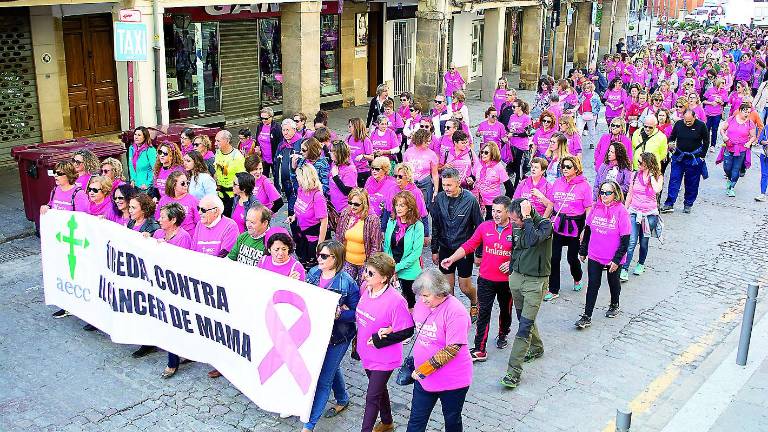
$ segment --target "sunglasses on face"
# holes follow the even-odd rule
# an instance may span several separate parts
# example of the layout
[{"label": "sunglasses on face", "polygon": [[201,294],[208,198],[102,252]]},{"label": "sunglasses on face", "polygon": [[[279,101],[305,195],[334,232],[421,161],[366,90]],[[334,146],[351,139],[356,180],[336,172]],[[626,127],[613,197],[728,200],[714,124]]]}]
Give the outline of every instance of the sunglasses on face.
[{"label": "sunglasses on face", "polygon": [[204,214],[215,209],[216,209],[216,207],[212,208],[208,208],[208,209],[200,207],[197,208],[200,213]]},{"label": "sunglasses on face", "polygon": [[434,103],[439,104],[445,103],[444,102],[443,100],[439,100],[436,99],[435,98]]},{"label": "sunglasses on face", "polygon": [[541,123],[546,124],[550,124],[554,121],[547,119],[545,119],[541,121],[543,122]]},{"label": "sunglasses on face", "polygon": [[492,114],[488,117],[491,118],[496,118],[499,117],[495,114]]},{"label": "sunglasses on face", "polygon": [[611,124],[610,127],[615,128],[619,128],[622,126],[618,124]]},{"label": "sunglasses on face", "polygon": [[112,172],[112,169],[101,169],[101,174],[107,174]]},{"label": "sunglasses on face", "polygon": [[607,196],[614,195],[614,192],[612,191],[601,190],[599,193],[601,196]]},{"label": "sunglasses on face", "polygon": [[320,260],[326,260],[331,257],[331,254],[323,253],[317,253],[317,258]]},{"label": "sunglasses on face", "polygon": [[677,105],[676,108],[681,109],[685,107],[681,105]]},{"label": "sunglasses on face", "polygon": [[189,185],[189,182],[185,180],[186,181],[182,181],[178,183],[179,185],[180,186],[185,187]]},{"label": "sunglasses on face", "polygon": [[371,171],[377,172],[382,170],[382,168],[378,167],[371,167]]},{"label": "sunglasses on face", "polygon": [[485,155],[490,155],[490,151],[486,150],[484,150],[480,152],[482,153],[480,154]]},{"label": "sunglasses on face", "polygon": [[101,192],[101,189],[97,188],[92,188],[90,187],[86,190],[90,193],[97,193]]},{"label": "sunglasses on face", "polygon": [[169,153],[166,151],[161,151],[163,150],[159,151],[158,150],[158,154],[162,156],[168,156]]},{"label": "sunglasses on face", "polygon": [[409,100],[406,98],[400,98],[400,101],[404,102]]},{"label": "sunglasses on face", "polygon": [[647,130],[651,130],[655,127],[653,126],[644,125],[643,128]]},{"label": "sunglasses on face", "polygon": [[113,199],[115,201],[125,201],[125,197],[123,196],[114,196]]},{"label": "sunglasses on face", "polygon": [[397,174],[396,177],[396,178],[400,179],[404,179],[405,177],[405,176],[401,174]]},{"label": "sunglasses on face", "polygon": [[260,117],[262,121],[263,120],[268,120],[272,117],[265,116],[267,117]]},{"label": "sunglasses on face", "polygon": [[84,160],[73,159],[72,162],[75,164],[83,164],[84,162]]},{"label": "sunglasses on face", "polygon": [[358,208],[362,206],[362,203],[356,202],[354,202],[348,201],[348,205],[353,207]]},{"label": "sunglasses on face", "polygon": [[417,111],[416,108],[410,108],[410,112],[416,112]]},{"label": "sunglasses on face", "polygon": [[299,150],[302,152],[307,152],[308,150],[307,148],[303,147]]},{"label": "sunglasses on face", "polygon": [[574,168],[574,166],[570,164],[563,164],[561,167],[561,169],[565,170],[569,170]]},{"label": "sunglasses on face", "polygon": [[297,123],[301,122],[304,121],[299,118],[294,118],[293,120]]},{"label": "sunglasses on face", "polygon": [[66,174],[62,172],[57,171],[53,173],[56,175],[54,176],[65,176]]}]

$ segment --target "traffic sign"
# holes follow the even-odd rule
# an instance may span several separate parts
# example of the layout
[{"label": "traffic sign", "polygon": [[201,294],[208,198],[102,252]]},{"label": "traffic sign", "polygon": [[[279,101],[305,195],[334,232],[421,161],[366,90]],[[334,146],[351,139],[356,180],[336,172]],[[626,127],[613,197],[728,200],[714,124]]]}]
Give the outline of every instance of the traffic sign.
[{"label": "traffic sign", "polygon": [[141,11],[137,9],[121,9],[118,14],[120,22],[141,22]]},{"label": "traffic sign", "polygon": [[115,61],[148,61],[148,45],[147,26],[143,23],[136,23],[114,22],[114,49]]}]

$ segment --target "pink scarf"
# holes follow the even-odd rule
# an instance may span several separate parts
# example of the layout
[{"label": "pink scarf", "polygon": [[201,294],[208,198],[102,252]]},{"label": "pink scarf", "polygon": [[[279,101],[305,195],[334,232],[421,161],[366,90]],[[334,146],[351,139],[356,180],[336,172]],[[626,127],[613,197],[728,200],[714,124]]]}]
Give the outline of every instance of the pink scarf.
[{"label": "pink scarf", "polygon": [[134,150],[134,152],[132,156],[132,163],[135,171],[137,168],[137,163],[139,158],[141,154],[149,148],[149,146],[145,143],[138,147],[137,148],[135,143],[133,144]]}]

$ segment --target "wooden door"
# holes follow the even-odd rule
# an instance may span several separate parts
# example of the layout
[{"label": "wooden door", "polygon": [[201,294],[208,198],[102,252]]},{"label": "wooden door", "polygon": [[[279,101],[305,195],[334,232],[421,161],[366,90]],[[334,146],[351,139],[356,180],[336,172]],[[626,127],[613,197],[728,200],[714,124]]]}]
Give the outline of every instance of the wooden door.
[{"label": "wooden door", "polygon": [[118,130],[120,126],[119,104],[113,48],[112,19],[110,15],[92,15],[90,16],[66,17],[63,22],[65,52],[71,125],[75,137],[112,132]]},{"label": "wooden door", "polygon": [[382,14],[378,11],[368,11],[368,71],[369,75],[368,80],[368,95],[372,97],[376,95],[376,87],[383,82],[383,47],[382,49],[383,36]]}]

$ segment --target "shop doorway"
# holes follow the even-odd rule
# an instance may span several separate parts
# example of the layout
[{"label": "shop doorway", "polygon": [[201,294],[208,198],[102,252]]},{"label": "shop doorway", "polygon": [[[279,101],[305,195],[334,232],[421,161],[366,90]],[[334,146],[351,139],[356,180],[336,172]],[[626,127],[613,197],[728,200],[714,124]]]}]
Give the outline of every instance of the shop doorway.
[{"label": "shop doorway", "polygon": [[[368,96],[373,97],[376,93],[376,87],[383,82],[383,50],[382,46],[383,36],[383,30],[382,13],[379,11],[368,11],[368,18]],[[375,5],[380,5],[380,3],[371,3],[371,8]]]},{"label": "shop doorway", "polygon": [[413,93],[414,88],[415,70],[414,64],[415,54],[416,19],[393,20],[393,73],[394,87],[393,96],[400,94],[405,91]]},{"label": "shop doorway", "polygon": [[484,22],[480,20],[472,22],[472,27],[471,64],[470,75],[474,77],[482,74],[483,46],[483,42]]},{"label": "shop doorway", "polygon": [[72,131],[75,137],[113,132],[120,129],[120,117],[115,64],[113,52],[112,17],[108,14],[67,17],[63,19],[63,32],[67,75],[68,95]]}]

